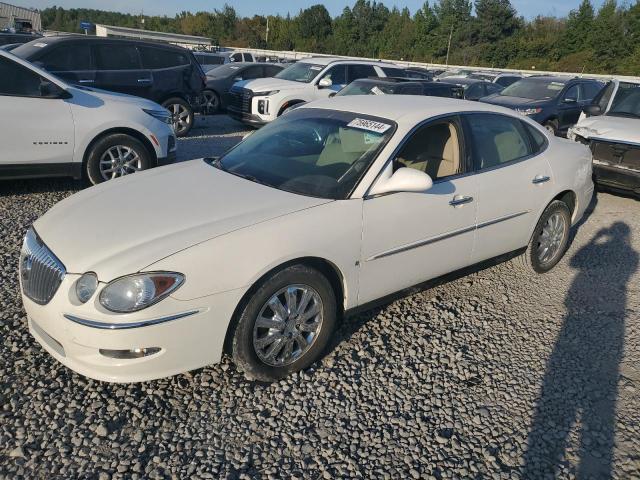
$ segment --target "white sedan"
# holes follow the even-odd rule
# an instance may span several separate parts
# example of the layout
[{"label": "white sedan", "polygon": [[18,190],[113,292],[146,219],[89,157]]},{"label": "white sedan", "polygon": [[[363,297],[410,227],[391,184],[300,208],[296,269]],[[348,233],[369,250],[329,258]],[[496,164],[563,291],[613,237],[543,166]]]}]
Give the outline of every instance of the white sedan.
[{"label": "white sedan", "polygon": [[[502,107],[433,97],[383,96],[349,96],[324,100],[301,107],[251,135],[221,158],[194,160],[100,184],[63,200],[37,221],[26,235],[20,261],[22,294],[30,331],[48,352],[69,368],[95,379],[118,382],[143,381],[179,373],[217,362],[226,351],[248,378],[271,382],[310,365],[320,357],[340,316],[428,280],[517,251],[536,272],[546,272],[558,263],[567,248],[570,227],[580,220],[592,196],[591,153],[584,145],[549,136],[538,124]],[[124,215],[116,205],[130,205],[136,215]]]}]

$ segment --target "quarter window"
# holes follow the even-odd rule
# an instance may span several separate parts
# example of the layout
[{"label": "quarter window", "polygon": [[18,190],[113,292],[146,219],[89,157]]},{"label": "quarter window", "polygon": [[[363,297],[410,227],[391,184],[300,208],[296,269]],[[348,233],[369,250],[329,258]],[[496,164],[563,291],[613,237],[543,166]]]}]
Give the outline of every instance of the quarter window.
[{"label": "quarter window", "polygon": [[188,64],[189,62],[186,55],[178,51],[159,49],[161,48],[140,47],[140,51],[143,67],[147,69],[158,69],[169,68]]},{"label": "quarter window", "polygon": [[422,127],[415,132],[401,149],[394,162],[394,170],[404,167],[420,170],[430,175],[433,180],[440,179],[463,173],[464,169],[459,140],[461,132],[453,120],[441,120]]},{"label": "quarter window", "polygon": [[96,63],[98,70],[133,70],[140,69],[140,62],[137,49],[132,45],[117,45],[101,44],[95,46]]},{"label": "quarter window", "polygon": [[42,79],[39,75],[24,67],[7,59],[0,57],[0,95],[13,96],[41,97],[40,88]]},{"label": "quarter window", "polygon": [[520,120],[511,118],[505,115],[491,114],[468,114],[467,119],[473,143],[476,168],[481,170],[501,165],[527,157],[533,153],[528,140],[528,135],[523,124]]},{"label": "quarter window", "polygon": [[91,60],[91,54],[89,45],[85,44],[68,44],[56,48],[43,56],[41,60],[45,69],[54,72],[83,71],[92,69]]},{"label": "quarter window", "polygon": [[353,81],[361,78],[374,77],[378,76],[373,66],[369,65],[348,65],[348,82],[343,83],[349,83]]}]

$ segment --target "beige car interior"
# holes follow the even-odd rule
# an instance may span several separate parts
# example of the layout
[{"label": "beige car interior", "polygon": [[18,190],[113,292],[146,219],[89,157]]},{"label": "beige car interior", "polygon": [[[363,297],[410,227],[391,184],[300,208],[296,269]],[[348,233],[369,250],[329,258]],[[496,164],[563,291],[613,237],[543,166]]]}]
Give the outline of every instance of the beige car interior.
[{"label": "beige car interior", "polygon": [[377,142],[367,143],[367,135],[360,131],[349,128],[340,128],[337,133],[334,133],[328,136],[325,146],[318,159],[317,166],[324,166],[343,163],[349,166],[351,165],[369,150],[377,146]]},{"label": "beige car interior", "polygon": [[433,180],[461,173],[460,151],[457,127],[451,122],[442,122],[424,127],[415,134],[404,147],[396,159],[397,166],[417,169],[427,173]]}]

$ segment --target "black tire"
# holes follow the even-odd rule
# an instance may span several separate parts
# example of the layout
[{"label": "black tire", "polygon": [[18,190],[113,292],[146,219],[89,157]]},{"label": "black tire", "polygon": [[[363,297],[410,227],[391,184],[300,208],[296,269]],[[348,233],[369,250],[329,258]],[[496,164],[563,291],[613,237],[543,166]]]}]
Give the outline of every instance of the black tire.
[{"label": "black tire", "polygon": [[[104,155],[108,155],[108,151],[112,149],[118,150],[118,147],[124,147],[119,150],[129,149],[137,155],[139,159],[136,166],[140,170],[145,170],[153,166],[152,155],[143,143],[130,135],[117,133],[108,135],[98,140],[91,146],[87,156],[87,161],[85,167],[86,177],[91,184],[95,185],[109,179],[104,177],[100,168],[100,163]],[[132,173],[131,169],[126,168],[124,175],[122,175],[117,172],[114,178],[126,175]],[[125,158],[131,158],[130,156]]]},{"label": "black tire", "polygon": [[211,115],[219,113],[221,109],[220,98],[217,92],[208,89],[203,91],[203,96],[206,102],[203,108],[206,115]]},{"label": "black tire", "polygon": [[173,121],[174,131],[177,137],[182,137],[187,136],[193,126],[195,114],[190,104],[183,99],[178,97],[173,97],[163,102],[162,106],[169,110],[173,116]]},{"label": "black tire", "polygon": [[[248,379],[269,382],[276,381],[307,367],[316,361],[324,351],[333,332],[337,315],[336,298],[330,283],[327,278],[316,270],[303,265],[293,265],[277,272],[270,276],[261,283],[246,302],[240,311],[230,333],[231,337],[231,356],[238,369],[243,372]],[[291,363],[278,366],[271,365],[260,359],[254,344],[254,327],[261,311],[272,297],[282,290],[293,285],[311,287],[319,296],[321,300],[321,320],[319,329],[307,350]],[[282,338],[287,341],[285,336],[278,334]]]},{"label": "black tire", "polygon": [[[552,269],[563,257],[565,253],[569,242],[571,222],[571,212],[566,203],[558,200],[553,200],[546,208],[536,226],[526,251],[521,257],[527,267],[538,273],[545,273]],[[558,244],[557,251],[549,258],[544,261],[540,258],[541,254],[540,250],[543,232],[550,218],[556,214],[560,215],[564,221],[562,229],[562,236]]]},{"label": "black tire", "polygon": [[558,121],[554,119],[545,122],[543,125],[547,130],[555,136],[557,136],[558,129],[559,127]]}]

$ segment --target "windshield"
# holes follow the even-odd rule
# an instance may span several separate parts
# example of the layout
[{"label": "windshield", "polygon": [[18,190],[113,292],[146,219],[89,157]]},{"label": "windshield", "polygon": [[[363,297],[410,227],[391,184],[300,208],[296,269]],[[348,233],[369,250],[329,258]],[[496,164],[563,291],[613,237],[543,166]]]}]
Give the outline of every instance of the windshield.
[{"label": "windshield", "polygon": [[385,85],[383,84],[377,85],[370,82],[361,82],[355,81],[346,86],[337,93],[336,96],[363,95],[373,95],[394,94],[394,85]]},{"label": "windshield", "polygon": [[207,76],[214,77],[227,77],[235,74],[239,72],[242,67],[238,65],[234,65],[233,63],[228,63],[230,64],[225,64],[215,68],[216,69],[210,70],[207,74]]},{"label": "windshield", "polygon": [[628,116],[640,118],[640,84],[621,82],[619,86],[607,115],[614,116]]},{"label": "windshield", "polygon": [[500,95],[531,99],[536,100],[547,100],[555,98],[563,89],[565,85],[564,81],[557,80],[553,81],[546,78],[530,78],[520,80],[505,88]]},{"label": "windshield", "polygon": [[282,190],[309,196],[334,199],[346,199],[362,176],[395,131],[395,123],[389,120],[346,112],[308,108],[302,108],[288,113],[249,136],[220,159],[212,164],[230,173]]},{"label": "windshield", "polygon": [[298,62],[286,68],[278,73],[275,78],[305,83],[311,82],[324,68],[322,65],[310,64],[311,63]]}]

